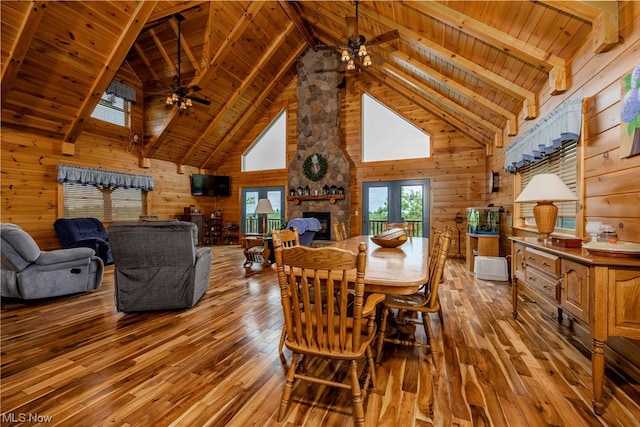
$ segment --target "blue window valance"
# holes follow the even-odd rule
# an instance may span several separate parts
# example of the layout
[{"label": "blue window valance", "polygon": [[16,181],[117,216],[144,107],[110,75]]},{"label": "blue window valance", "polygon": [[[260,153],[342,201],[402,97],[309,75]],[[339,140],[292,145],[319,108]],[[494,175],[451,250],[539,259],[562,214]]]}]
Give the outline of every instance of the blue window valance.
[{"label": "blue window valance", "polygon": [[505,171],[512,173],[529,164],[537,162],[560,148],[564,143],[575,142],[579,140],[582,123],[582,99],[572,99],[566,101],[548,114],[505,149]]},{"label": "blue window valance", "polygon": [[114,95],[135,104],[136,100],[136,89],[114,79],[110,84],[105,93]]},{"label": "blue window valance", "polygon": [[86,185],[91,185],[99,187],[134,189],[138,189],[146,191],[150,191],[154,189],[154,182],[152,176],[130,174],[108,171],[103,170],[65,165],[58,165],[58,171],[57,182],[62,183],[66,182],[70,183]]}]

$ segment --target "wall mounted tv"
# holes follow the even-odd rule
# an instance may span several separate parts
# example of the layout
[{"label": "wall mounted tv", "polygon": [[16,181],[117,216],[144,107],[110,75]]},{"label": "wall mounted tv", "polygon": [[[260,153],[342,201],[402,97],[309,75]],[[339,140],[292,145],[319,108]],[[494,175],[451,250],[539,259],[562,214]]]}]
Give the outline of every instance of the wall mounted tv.
[{"label": "wall mounted tv", "polygon": [[230,196],[231,191],[230,182],[230,177],[228,176],[209,175],[201,174],[193,174],[191,177],[191,191],[192,195],[207,196],[221,196],[226,197]]}]

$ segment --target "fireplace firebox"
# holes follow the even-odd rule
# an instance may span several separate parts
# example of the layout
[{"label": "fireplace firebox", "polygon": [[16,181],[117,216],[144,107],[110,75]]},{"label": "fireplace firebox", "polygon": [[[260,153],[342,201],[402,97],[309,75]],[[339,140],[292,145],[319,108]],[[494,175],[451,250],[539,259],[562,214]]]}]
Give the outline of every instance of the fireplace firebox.
[{"label": "fireplace firebox", "polygon": [[331,240],[331,216],[330,212],[303,212],[303,218],[315,218],[319,221],[321,226],[321,230],[316,233],[313,240]]}]

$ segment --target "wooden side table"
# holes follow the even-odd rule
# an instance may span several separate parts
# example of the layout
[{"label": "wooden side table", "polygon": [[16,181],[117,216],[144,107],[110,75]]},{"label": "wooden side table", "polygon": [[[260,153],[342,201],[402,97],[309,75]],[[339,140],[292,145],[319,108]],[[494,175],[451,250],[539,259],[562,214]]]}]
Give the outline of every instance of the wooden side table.
[{"label": "wooden side table", "polygon": [[269,243],[271,237],[258,236],[254,235],[245,235],[243,240],[245,260],[243,267],[247,268],[251,267],[254,263],[258,263],[264,266],[270,265],[270,257],[271,251]]}]

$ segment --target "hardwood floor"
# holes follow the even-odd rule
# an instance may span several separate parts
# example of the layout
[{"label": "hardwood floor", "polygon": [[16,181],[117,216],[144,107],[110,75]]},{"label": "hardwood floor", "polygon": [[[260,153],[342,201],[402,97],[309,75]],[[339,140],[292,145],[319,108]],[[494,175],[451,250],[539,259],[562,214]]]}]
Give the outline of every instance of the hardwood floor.
[{"label": "hardwood floor", "polygon": [[[1,425],[31,425],[35,422],[11,423],[23,417],[38,416],[43,424],[77,426],[250,426],[340,426],[353,424],[349,391],[302,383],[296,385],[286,421],[278,425],[276,418],[285,370],[277,351],[282,322],[279,294],[275,272],[255,265],[246,276],[242,249],[236,246],[215,246],[210,289],[192,310],[133,314],[116,313],[113,297],[113,267],[108,267],[102,288],[88,294],[26,304],[4,298],[1,315]],[[444,328],[435,315],[432,321],[436,336],[440,370],[434,375],[425,349],[386,348],[378,373],[378,389],[366,398],[366,422],[373,426],[640,426],[640,386],[607,369],[605,387],[605,413],[600,417],[593,415],[589,354],[576,348],[565,337],[565,330],[543,316],[535,304],[522,304],[518,321],[511,318],[510,287],[506,282],[475,281],[461,261],[449,259],[440,294],[444,312]],[[322,369],[337,376],[346,374],[344,367],[311,360],[307,369]],[[426,416],[433,389],[434,418]]]}]

